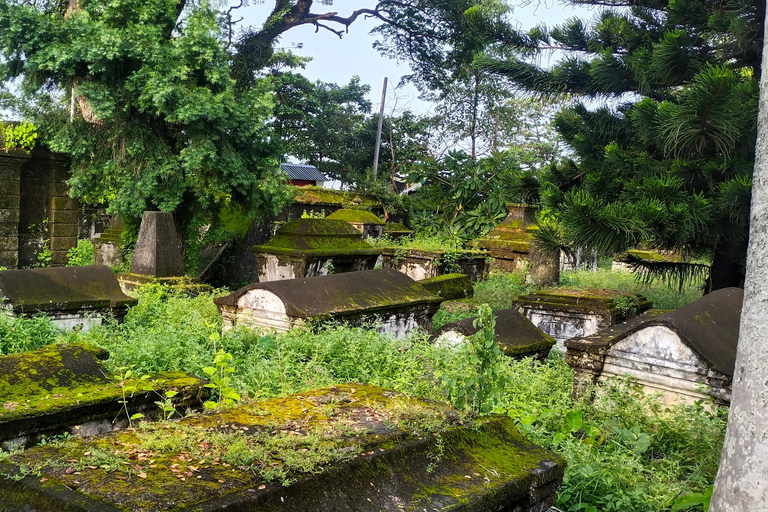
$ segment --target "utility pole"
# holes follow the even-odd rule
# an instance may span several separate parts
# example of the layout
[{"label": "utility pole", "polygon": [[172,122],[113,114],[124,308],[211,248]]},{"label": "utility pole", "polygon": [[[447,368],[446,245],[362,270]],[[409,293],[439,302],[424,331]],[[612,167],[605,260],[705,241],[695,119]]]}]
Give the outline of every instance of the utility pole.
[{"label": "utility pole", "polygon": [[379,161],[380,149],[383,121],[385,102],[388,82],[388,77],[384,78],[378,124],[377,134],[373,167],[373,174],[374,178],[377,176],[378,162]]}]

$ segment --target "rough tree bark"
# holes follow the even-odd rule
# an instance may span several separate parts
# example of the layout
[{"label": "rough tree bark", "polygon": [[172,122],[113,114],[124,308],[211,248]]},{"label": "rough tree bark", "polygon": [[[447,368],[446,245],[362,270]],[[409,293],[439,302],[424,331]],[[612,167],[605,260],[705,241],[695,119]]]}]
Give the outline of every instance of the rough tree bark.
[{"label": "rough tree bark", "polygon": [[[713,512],[768,512],[768,323],[766,316],[768,305],[768,74],[764,74],[760,81],[760,106],[758,124],[758,134],[753,182],[749,243],[744,298],[736,363],[733,384],[733,393],[724,448],[709,510]],[[763,69],[768,69],[768,51],[763,50]],[[768,41],[768,34],[763,40]]]}]

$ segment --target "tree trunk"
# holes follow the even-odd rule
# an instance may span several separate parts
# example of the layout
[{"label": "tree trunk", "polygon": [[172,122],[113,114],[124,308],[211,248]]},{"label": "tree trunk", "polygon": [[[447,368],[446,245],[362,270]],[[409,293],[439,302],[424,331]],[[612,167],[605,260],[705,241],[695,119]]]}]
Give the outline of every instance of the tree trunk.
[{"label": "tree trunk", "polygon": [[[738,349],[733,381],[733,391],[726,436],[710,509],[714,512],[768,512],[768,341],[768,323],[765,318],[768,307],[768,188],[768,79],[760,77],[760,104],[750,223],[750,231],[744,299],[741,319]],[[768,51],[763,51],[763,69],[768,62]]]}]

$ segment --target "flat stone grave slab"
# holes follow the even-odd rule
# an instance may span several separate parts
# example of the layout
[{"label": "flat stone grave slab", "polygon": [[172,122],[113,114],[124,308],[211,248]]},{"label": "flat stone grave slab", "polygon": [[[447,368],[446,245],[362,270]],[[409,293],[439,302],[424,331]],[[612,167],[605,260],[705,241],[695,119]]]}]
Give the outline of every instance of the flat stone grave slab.
[{"label": "flat stone grave slab", "polygon": [[383,235],[385,222],[370,211],[364,210],[340,209],[325,218],[331,220],[342,220],[348,223],[361,233],[363,238],[369,237],[377,239]]},{"label": "flat stone grave slab", "polygon": [[552,504],[566,464],[559,456],[534,445],[517,432],[512,418],[492,415],[461,426],[457,413],[435,402],[411,398],[373,386],[351,384],[241,406],[210,415],[185,418],[176,422],[144,423],[137,428],[85,440],[71,440],[39,446],[11,456],[0,465],[0,501],[8,512],[79,511],[212,511],[216,510],[304,512],[352,511],[367,512],[410,510],[485,512],[496,511],[542,512]]},{"label": "flat stone grave slab", "polygon": [[614,290],[584,289],[580,290],[563,289],[543,290],[519,297],[514,306],[529,319],[533,324],[556,340],[558,349],[565,351],[565,339],[588,336],[603,328],[625,321],[650,309],[653,304],[641,295]]},{"label": "flat stone grave slab", "polygon": [[566,341],[566,360],[574,369],[574,395],[579,396],[588,385],[616,376],[634,377],[648,392],[661,392],[663,400],[669,404],[676,402],[691,403],[697,400],[712,398],[717,405],[729,405],[731,397],[731,386],[735,364],[743,291],[738,288],[726,288],[710,293],[693,303],[673,311],[652,310],[627,322],[605,328],[590,336],[574,338]]},{"label": "flat stone grave slab", "polygon": [[379,331],[403,338],[418,327],[430,332],[432,319],[442,300],[406,276],[391,269],[374,270],[300,279],[251,284],[225,297],[213,299],[222,317],[223,329],[227,330],[236,326],[257,327],[279,331],[286,331],[294,326],[307,323],[333,320],[358,325],[378,317],[380,321]]},{"label": "flat stone grave slab", "polygon": [[393,268],[405,274],[416,281],[432,278],[451,273],[459,273],[467,275],[474,283],[487,275],[488,269],[486,253],[475,251],[461,251],[454,253],[438,250],[427,250],[412,248],[387,248],[382,251],[382,268]]},{"label": "flat stone grave slab", "polygon": [[363,241],[361,233],[344,220],[320,219],[295,219],[284,224],[267,243],[253,248],[260,282],[286,280],[374,269],[380,250]]},{"label": "flat stone grave slab", "polygon": [[0,442],[14,441],[10,444],[27,444],[42,434],[63,432],[82,433],[95,429],[111,428],[108,424],[121,415],[125,419],[131,414],[156,407],[155,402],[160,400],[165,390],[179,391],[172,401],[179,406],[187,406],[200,401],[203,393],[205,381],[185,373],[169,372],[152,375],[144,379],[138,378],[120,380],[106,369],[102,362],[110,356],[105,350],[84,344],[64,344],[48,346],[31,352],[0,357]]},{"label": "flat stone grave slab", "polygon": [[[519,359],[526,357],[534,357],[541,361],[546,360],[551,348],[556,344],[555,339],[546,334],[535,326],[515,308],[494,311],[496,320],[495,331],[495,337],[500,349],[505,355]],[[473,317],[447,324],[436,330],[430,338],[434,343],[456,345],[464,342],[467,338],[476,334],[481,330],[473,325],[477,317]]]},{"label": "flat stone grave slab", "polygon": [[431,293],[440,297],[444,300],[455,300],[469,298],[473,297],[474,293],[473,283],[468,275],[453,273],[426,279],[418,282],[420,285],[425,288]]},{"label": "flat stone grave slab", "polygon": [[59,267],[0,271],[0,296],[5,298],[9,314],[14,316],[44,313],[54,324],[64,329],[79,328],[85,330],[102,323],[104,317],[111,317],[122,321],[130,307],[136,304],[137,300],[124,294],[112,270],[105,266],[84,266],[80,267]]}]

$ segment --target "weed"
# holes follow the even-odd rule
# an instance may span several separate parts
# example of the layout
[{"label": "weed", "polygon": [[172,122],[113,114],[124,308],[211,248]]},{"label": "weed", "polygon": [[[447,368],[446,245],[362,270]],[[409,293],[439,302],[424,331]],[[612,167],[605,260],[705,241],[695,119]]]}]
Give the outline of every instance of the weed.
[{"label": "weed", "polygon": [[86,266],[93,265],[94,261],[94,247],[92,242],[87,239],[78,239],[76,247],[70,249],[67,253],[67,257],[68,261],[67,266]]}]

